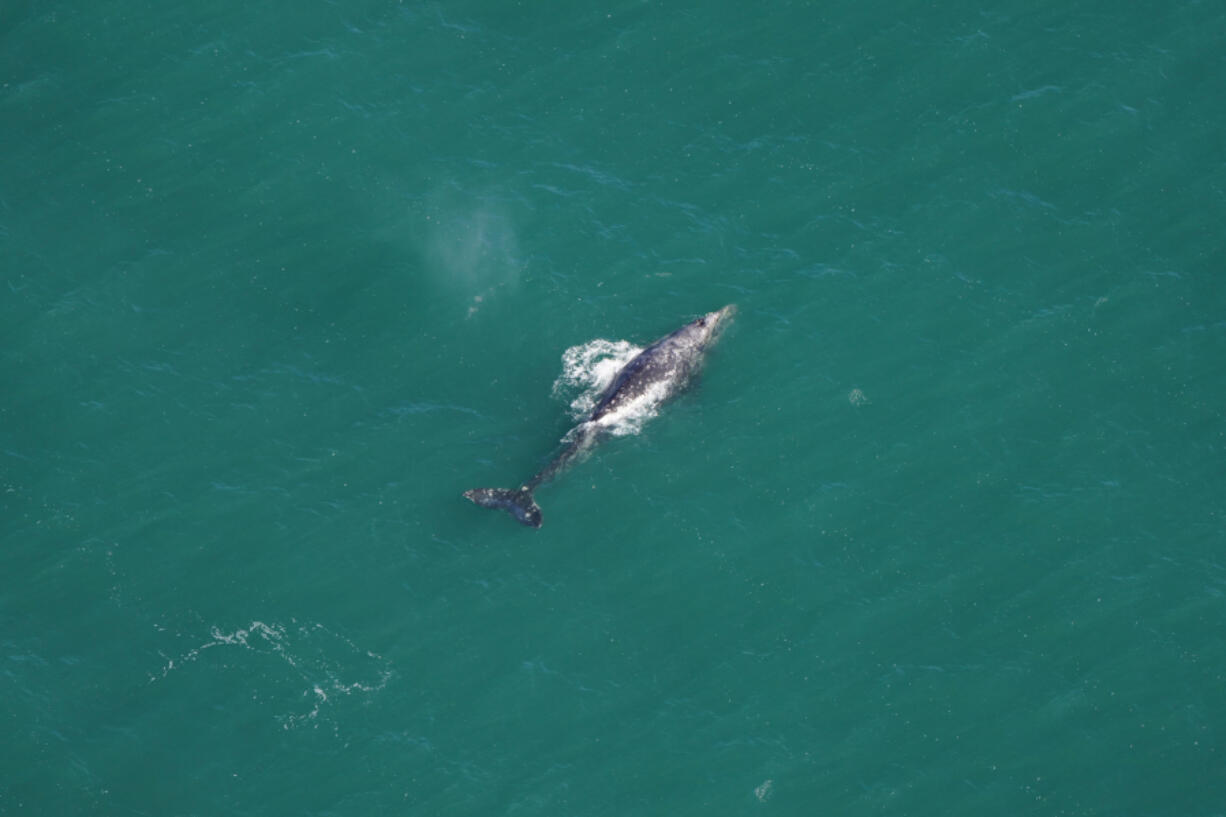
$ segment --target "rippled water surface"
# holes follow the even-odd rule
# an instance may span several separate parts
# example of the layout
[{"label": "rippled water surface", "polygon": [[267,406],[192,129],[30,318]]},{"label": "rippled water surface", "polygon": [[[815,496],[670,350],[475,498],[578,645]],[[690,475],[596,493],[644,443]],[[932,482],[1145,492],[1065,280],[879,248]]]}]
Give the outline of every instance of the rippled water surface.
[{"label": "rippled water surface", "polygon": [[[1226,379],[1226,298],[1222,228],[1226,220],[1226,14],[1218,3],[1007,3],[958,8],[901,2],[611,5],[395,2],[153,3],[13,2],[0,9],[0,769],[0,814],[640,815],[677,814],[963,814],[1220,815],[1226,807]],[[741,308],[695,385],[636,433],[614,438],[538,494],[547,523],[537,532],[463,501],[462,490],[517,481],[541,468],[574,421],[563,353],[604,339],[625,353],[729,302]]]}]

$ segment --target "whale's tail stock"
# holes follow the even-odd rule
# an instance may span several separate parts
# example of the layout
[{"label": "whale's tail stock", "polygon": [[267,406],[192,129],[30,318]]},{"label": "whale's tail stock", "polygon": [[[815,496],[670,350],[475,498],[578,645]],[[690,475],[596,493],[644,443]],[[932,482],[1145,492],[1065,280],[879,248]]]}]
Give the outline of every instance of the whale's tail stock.
[{"label": "whale's tail stock", "polygon": [[516,489],[481,488],[465,491],[463,496],[481,507],[505,510],[524,525],[539,529],[542,522],[541,510],[534,500],[531,489],[526,486]]}]

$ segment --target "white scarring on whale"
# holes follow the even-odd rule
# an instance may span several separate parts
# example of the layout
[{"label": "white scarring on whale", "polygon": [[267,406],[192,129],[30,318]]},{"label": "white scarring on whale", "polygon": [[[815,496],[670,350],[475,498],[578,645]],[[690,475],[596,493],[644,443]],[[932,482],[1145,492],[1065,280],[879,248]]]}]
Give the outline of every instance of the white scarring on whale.
[{"label": "white scarring on whale", "polygon": [[587,418],[566,435],[567,445],[546,467],[516,489],[481,488],[465,491],[463,496],[483,507],[505,510],[524,525],[539,529],[542,521],[541,511],[532,494],[537,487],[553,478],[592,448],[605,432],[630,413],[649,412],[682,389],[701,365],[706,353],[736,312],[735,304],[707,314],[653,343],[624,365],[604,392]]}]

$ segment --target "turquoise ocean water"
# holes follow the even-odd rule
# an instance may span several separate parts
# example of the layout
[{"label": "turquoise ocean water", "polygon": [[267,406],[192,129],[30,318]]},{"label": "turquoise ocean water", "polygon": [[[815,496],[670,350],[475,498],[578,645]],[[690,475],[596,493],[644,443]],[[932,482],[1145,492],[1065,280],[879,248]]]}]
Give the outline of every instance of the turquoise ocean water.
[{"label": "turquoise ocean water", "polygon": [[[1226,49],[1226,8],[1215,2],[767,3],[241,2],[14,2],[0,5],[0,815],[702,815],[885,814],[1226,815]],[[600,338],[644,343],[729,302],[741,310],[696,385],[635,435],[615,439],[538,494],[546,522],[536,533],[462,500],[465,488],[516,484],[542,465],[570,424],[565,398],[552,393],[564,350]]]}]

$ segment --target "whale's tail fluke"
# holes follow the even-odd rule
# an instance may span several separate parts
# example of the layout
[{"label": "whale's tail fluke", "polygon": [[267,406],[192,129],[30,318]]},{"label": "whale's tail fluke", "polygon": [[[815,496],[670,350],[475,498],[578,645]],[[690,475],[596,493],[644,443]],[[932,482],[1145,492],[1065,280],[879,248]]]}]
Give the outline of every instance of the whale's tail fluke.
[{"label": "whale's tail fluke", "polygon": [[542,522],[541,510],[534,500],[530,487],[525,486],[518,489],[481,488],[465,491],[463,496],[482,507],[506,510],[522,524],[538,529]]}]

